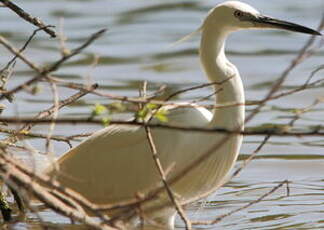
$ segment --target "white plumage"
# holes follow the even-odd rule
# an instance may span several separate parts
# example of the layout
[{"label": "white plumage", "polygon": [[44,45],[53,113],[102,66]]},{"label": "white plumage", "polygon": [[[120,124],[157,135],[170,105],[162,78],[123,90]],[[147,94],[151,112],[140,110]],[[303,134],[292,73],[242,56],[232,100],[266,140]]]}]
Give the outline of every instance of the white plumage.
[{"label": "white plumage", "polygon": [[[55,174],[57,180],[63,185],[69,187],[78,192],[95,204],[104,204],[115,203],[133,198],[137,192],[144,194],[161,184],[161,179],[155,166],[144,128],[124,125],[112,125],[97,132],[79,145],[66,153],[56,161],[60,171],[56,172],[51,168],[46,169],[48,174]],[[196,196],[209,193],[222,185],[226,176],[236,161],[243,138],[239,135],[232,135],[224,142],[224,134],[210,133],[186,132],[162,129],[152,129],[153,138],[164,170],[169,170],[168,178],[171,179],[218,143],[223,142],[220,148],[214,149],[209,157],[199,165],[171,186],[177,198],[183,203],[194,201]],[[215,104],[238,103],[244,103],[244,92],[240,76],[235,66],[228,61],[224,52],[225,40],[230,33],[241,29],[260,28],[281,28],[300,32],[316,34],[317,32],[302,26],[262,16],[258,11],[246,4],[236,1],[229,1],[215,7],[208,15],[200,29],[202,33],[200,52],[201,64],[209,80],[213,82],[228,80],[220,86],[215,86],[215,90],[221,87],[221,91],[216,95]],[[218,109],[212,113],[205,109],[199,108],[169,108],[168,123],[170,125],[225,128],[229,130],[243,130],[244,120],[244,105]],[[168,228],[173,228],[175,211],[166,194],[162,194],[159,199],[147,204],[143,208],[146,215]],[[149,208],[169,204],[167,208],[158,212],[152,212]]]}]

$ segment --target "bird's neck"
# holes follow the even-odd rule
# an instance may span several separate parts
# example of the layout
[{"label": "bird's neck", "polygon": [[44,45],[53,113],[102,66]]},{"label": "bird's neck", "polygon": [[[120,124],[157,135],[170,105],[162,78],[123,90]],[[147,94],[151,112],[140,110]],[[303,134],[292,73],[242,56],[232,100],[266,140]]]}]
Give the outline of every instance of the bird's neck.
[{"label": "bird's neck", "polygon": [[200,57],[202,66],[208,78],[212,82],[220,82],[225,81],[223,84],[214,86],[217,93],[215,99],[215,103],[216,107],[224,105],[235,104],[242,104],[239,106],[233,106],[224,108],[216,108],[213,113],[213,118],[209,125],[213,127],[225,128],[231,130],[240,128],[243,129],[244,119],[244,103],[245,101],[243,85],[239,74],[235,66],[228,61],[225,55],[224,46],[225,48],[225,41],[228,34],[214,28],[210,30],[203,29],[200,50]]}]

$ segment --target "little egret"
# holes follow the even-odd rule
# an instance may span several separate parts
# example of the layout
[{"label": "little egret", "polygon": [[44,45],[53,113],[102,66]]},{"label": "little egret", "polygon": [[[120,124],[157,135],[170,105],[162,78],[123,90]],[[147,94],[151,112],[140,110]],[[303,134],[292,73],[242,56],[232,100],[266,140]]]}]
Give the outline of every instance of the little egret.
[{"label": "little egret", "polygon": [[[63,185],[76,191],[95,204],[101,205],[120,202],[134,198],[138,194],[144,195],[161,184],[161,179],[154,162],[144,127],[139,127],[123,125],[112,125],[97,132],[77,146],[73,148],[57,160],[58,171],[51,167],[46,170],[47,174],[54,176]],[[174,108],[166,107],[169,109],[168,120],[169,125],[223,128],[229,130],[243,130],[244,126],[245,110],[244,104],[245,100],[242,82],[237,68],[226,58],[224,48],[226,39],[230,33],[244,29],[281,29],[315,35],[320,35],[320,33],[307,27],[261,15],[256,9],[244,3],[237,1],[228,1],[218,5],[209,12],[200,29],[202,35],[200,49],[200,58],[203,69],[210,82],[226,81],[220,86],[215,86],[216,90],[222,88],[215,97],[215,104],[237,103],[242,105],[219,109],[215,109],[212,113],[206,109],[200,108]],[[215,149],[205,160],[182,177],[171,184],[171,188],[176,197],[182,204],[194,201],[203,195],[215,190],[224,183],[227,175],[232,168],[237,158],[242,141],[242,135],[231,135],[220,147]],[[164,170],[168,171],[167,177],[170,181],[213,146],[224,139],[226,134],[214,133],[187,132],[163,129],[151,129],[155,145]],[[173,229],[176,211],[165,192],[161,192],[158,198],[144,204],[141,209],[148,220],[147,227],[156,222],[165,229]],[[162,211],[153,211],[155,207],[165,207]]]}]

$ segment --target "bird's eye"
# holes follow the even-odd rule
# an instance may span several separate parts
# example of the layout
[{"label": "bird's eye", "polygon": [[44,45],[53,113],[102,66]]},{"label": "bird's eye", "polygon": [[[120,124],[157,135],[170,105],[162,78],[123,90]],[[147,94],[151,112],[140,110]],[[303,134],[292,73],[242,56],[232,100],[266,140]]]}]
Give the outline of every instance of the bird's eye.
[{"label": "bird's eye", "polygon": [[237,10],[234,12],[234,16],[238,18],[242,17],[244,15],[242,11]]}]

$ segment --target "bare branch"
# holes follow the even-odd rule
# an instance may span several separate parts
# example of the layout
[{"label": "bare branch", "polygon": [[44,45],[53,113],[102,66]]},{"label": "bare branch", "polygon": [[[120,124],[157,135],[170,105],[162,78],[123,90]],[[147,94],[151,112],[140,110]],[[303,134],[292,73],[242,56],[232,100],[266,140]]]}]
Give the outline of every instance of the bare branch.
[{"label": "bare branch", "polygon": [[86,214],[72,207],[67,205],[61,200],[37,183],[35,183],[34,179],[25,174],[20,170],[16,166],[7,154],[0,154],[0,175],[4,181],[17,190],[17,189],[25,191],[27,193],[32,192],[35,197],[46,204],[54,210],[59,213],[63,215],[74,219],[83,223],[91,228],[100,230],[103,229],[109,230],[116,229],[111,227],[104,223],[101,223],[90,217]]},{"label": "bare branch", "polygon": [[[53,112],[52,119],[54,120],[58,117],[59,105],[59,97],[56,84],[51,82],[50,81],[51,90],[52,88],[53,98]],[[55,127],[56,124],[53,120],[50,124],[46,140],[46,153],[48,154],[52,154],[53,151],[52,150],[51,141],[52,137]]]},{"label": "bare branch", "polygon": [[51,77],[49,74],[50,73],[57,70],[63,63],[72,57],[78,54],[84,49],[90,45],[90,44],[101,36],[102,36],[106,29],[104,29],[95,33],[89,37],[87,41],[80,46],[73,50],[68,55],[64,56],[60,59],[55,62],[47,68],[41,68],[37,66],[37,65],[30,61],[24,56],[21,53],[2,37],[0,35],[0,43],[4,45],[7,49],[17,56],[34,70],[39,73],[35,76],[35,77],[16,87],[15,88],[0,95],[0,101],[4,99],[6,95],[10,95],[16,93],[21,90],[30,85],[42,79],[42,78]]},{"label": "bare branch", "polygon": [[150,128],[145,125],[145,129],[147,136],[147,137],[151,150],[155,164],[159,172],[162,181],[165,188],[170,199],[177,211],[179,215],[185,224],[185,228],[186,230],[190,230],[192,229],[190,220],[187,217],[181,205],[177,200],[170,186],[169,185],[161,163],[158,154],[156,147],[153,140],[152,134]]},{"label": "bare branch", "polygon": [[[25,50],[36,35],[40,30],[43,30],[41,29],[37,29],[35,30],[34,30],[30,37],[29,37],[25,43],[22,47],[22,48],[19,49],[19,53],[21,53]],[[1,74],[13,64],[18,57],[16,54],[7,64],[1,71],[0,69],[0,74]]]},{"label": "bare branch", "polygon": [[[256,127],[248,128],[244,131],[232,131],[221,128],[208,128],[202,127],[186,126],[162,124],[146,124],[142,122],[136,121],[112,120],[108,122],[111,124],[125,125],[140,126],[147,126],[153,129],[166,129],[191,132],[221,133],[230,134],[238,134],[248,136],[260,136],[269,135],[286,137],[317,136],[324,136],[324,133],[321,126],[309,131],[288,131],[289,127],[287,126],[281,126],[269,128],[265,127],[255,128]],[[38,124],[45,124],[49,123],[53,121],[52,119],[44,119],[24,117],[5,117],[3,116],[0,118],[0,122],[6,123],[19,124],[25,123]],[[55,123],[60,124],[88,124],[101,125],[103,124],[102,120],[93,119],[85,118],[63,118],[54,120]]]},{"label": "bare branch", "polygon": [[[108,98],[112,100],[118,100],[124,102],[139,104],[145,104],[150,103],[162,106],[173,106],[181,108],[197,108],[202,107],[208,109],[217,109],[233,107],[240,106],[253,106],[262,104],[265,100],[256,100],[244,103],[238,103],[236,102],[223,104],[203,105],[195,104],[191,103],[187,103],[169,102],[173,97],[178,95],[182,93],[188,92],[192,90],[199,89],[212,85],[221,83],[211,83],[209,84],[203,84],[196,86],[180,90],[176,92],[171,95],[165,100],[155,100],[152,98],[139,98],[131,97],[116,95],[109,93],[103,92],[98,90],[94,90],[88,93],[103,97]],[[272,100],[276,100],[286,96],[312,88],[324,82],[324,79],[320,79],[311,83],[309,82],[294,89],[283,92],[273,96],[267,99],[267,103]],[[66,82],[60,79],[51,77],[51,80],[58,84],[58,86],[79,90],[86,90],[86,85],[78,83]],[[311,73],[312,78],[317,73],[323,69],[321,66]],[[209,97],[210,95],[206,96]]]},{"label": "bare branch", "polygon": [[[290,65],[286,69],[275,83],[269,92],[263,100],[253,112],[246,118],[245,123],[249,122],[252,119],[257,115],[264,106],[269,99],[279,90],[282,85],[293,69],[301,63],[307,58],[314,54],[315,50],[312,50],[308,51],[311,46],[313,45],[316,40],[316,36],[314,35],[312,36],[311,36],[307,43],[304,45],[298,54],[296,58],[294,58]],[[318,31],[322,29],[324,25],[324,15],[318,27]]]},{"label": "bare branch", "polygon": [[263,147],[268,141],[270,139],[271,135],[267,135],[262,142],[257,148],[249,157],[249,158],[245,160],[239,168],[232,174],[231,178],[233,178],[239,174],[247,165],[249,163],[253,160],[256,155],[260,152]]},{"label": "bare branch", "polygon": [[8,0],[0,0],[2,3],[4,5],[13,11],[19,16],[30,23],[36,26],[40,29],[45,31],[47,33],[52,37],[56,37],[56,33],[43,23],[39,18],[35,17],[34,17],[25,11],[17,5],[12,2]]},{"label": "bare branch", "polygon": [[253,201],[241,207],[229,212],[218,217],[211,221],[195,221],[191,223],[194,225],[214,225],[218,223],[224,219],[225,218],[243,210],[248,208],[253,205],[258,203],[265,199],[267,197],[275,192],[284,185],[289,183],[287,180],[282,182],[276,186],[268,192],[263,195],[256,200]]},{"label": "bare branch", "polygon": [[[93,84],[95,85],[89,86],[87,91],[82,90],[66,99],[59,102],[57,108],[60,109],[74,102],[85,95],[90,91],[95,89],[99,86],[97,84]],[[51,117],[54,112],[56,108],[54,104],[53,106],[39,113],[31,120],[38,119],[42,119],[46,118]],[[28,131],[36,124],[32,122],[24,122],[24,126],[17,131],[17,133],[28,133]],[[14,142],[18,140],[17,137],[19,136],[14,136],[5,140],[8,142]],[[59,138],[55,138],[54,136],[54,139],[59,140]]]},{"label": "bare branch", "polygon": [[[4,127],[0,127],[0,133],[4,133],[19,137],[22,136],[34,138],[39,138],[44,139],[48,138],[48,136],[44,134],[28,132],[23,130],[19,132],[19,131],[14,130],[5,128]],[[72,137],[66,137],[62,136],[52,135],[50,138],[55,141],[64,142],[68,143],[74,138]],[[8,141],[7,143],[9,144]],[[10,144],[12,144],[11,142]]]}]

